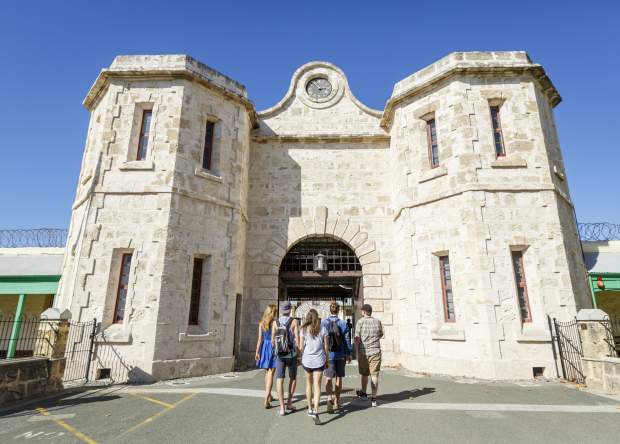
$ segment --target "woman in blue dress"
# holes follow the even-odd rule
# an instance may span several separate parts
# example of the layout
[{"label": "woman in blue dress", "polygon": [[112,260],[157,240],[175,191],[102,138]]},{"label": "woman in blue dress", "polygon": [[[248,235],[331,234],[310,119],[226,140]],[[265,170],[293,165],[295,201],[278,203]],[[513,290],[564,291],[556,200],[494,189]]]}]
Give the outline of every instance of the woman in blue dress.
[{"label": "woman in blue dress", "polygon": [[271,407],[272,396],[271,394],[276,365],[276,356],[274,352],[271,335],[272,331],[272,325],[277,314],[277,308],[275,304],[271,304],[266,307],[259,323],[258,330],[258,334],[255,357],[257,366],[259,368],[265,369],[265,394],[264,407],[267,409]]}]

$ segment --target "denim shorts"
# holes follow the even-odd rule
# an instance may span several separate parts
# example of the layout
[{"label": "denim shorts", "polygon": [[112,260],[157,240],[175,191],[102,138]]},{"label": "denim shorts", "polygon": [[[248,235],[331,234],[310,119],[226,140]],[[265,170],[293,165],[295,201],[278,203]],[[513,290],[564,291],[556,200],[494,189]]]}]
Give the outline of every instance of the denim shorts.
[{"label": "denim shorts", "polygon": [[345,359],[336,359],[338,360],[329,361],[328,368],[324,372],[324,377],[330,378],[341,377],[339,378],[345,377]]},{"label": "denim shorts", "polygon": [[289,379],[296,379],[297,373],[297,357],[288,357],[284,358],[276,357],[276,378],[281,378],[281,379],[285,378],[286,368],[288,368],[289,374]]}]

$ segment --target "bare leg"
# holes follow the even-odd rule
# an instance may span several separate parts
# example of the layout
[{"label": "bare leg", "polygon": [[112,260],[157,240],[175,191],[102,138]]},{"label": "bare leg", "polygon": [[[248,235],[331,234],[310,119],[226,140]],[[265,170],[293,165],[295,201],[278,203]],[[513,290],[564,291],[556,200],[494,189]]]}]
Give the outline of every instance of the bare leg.
[{"label": "bare leg", "polygon": [[371,375],[371,384],[372,394],[372,398],[376,398],[378,389],[379,379],[379,375],[378,373],[374,375]]},{"label": "bare leg", "polygon": [[306,396],[307,400],[308,410],[312,410],[312,404],[313,386],[312,373],[308,372],[306,372]]},{"label": "bare leg", "polygon": [[342,389],[343,382],[343,378],[341,377],[336,377],[335,384],[335,395],[336,403],[339,407],[341,405],[340,400]]},{"label": "bare leg", "polygon": [[331,400],[332,400],[333,393],[333,389],[332,378],[327,378],[326,376],[326,393],[328,401]]},{"label": "bare leg", "polygon": [[277,388],[277,394],[280,407],[280,412],[284,412],[285,411],[284,402],[284,392],[283,388],[284,384],[284,379],[282,378],[277,378],[276,386]]},{"label": "bare leg", "polygon": [[368,376],[362,375],[361,378],[361,382],[362,392],[367,393],[368,380]]},{"label": "bare leg", "polygon": [[322,371],[316,371],[312,372],[313,384],[313,391],[314,409],[315,413],[318,413],[319,409],[321,389],[322,375]]},{"label": "bare leg", "polygon": [[296,378],[292,379],[290,379],[289,384],[288,401],[287,406],[288,404],[289,409],[292,409],[292,405],[295,392],[296,388],[297,382]]},{"label": "bare leg", "polygon": [[273,383],[274,369],[266,369],[265,372],[265,405],[267,405],[271,400],[271,393],[273,385]]}]

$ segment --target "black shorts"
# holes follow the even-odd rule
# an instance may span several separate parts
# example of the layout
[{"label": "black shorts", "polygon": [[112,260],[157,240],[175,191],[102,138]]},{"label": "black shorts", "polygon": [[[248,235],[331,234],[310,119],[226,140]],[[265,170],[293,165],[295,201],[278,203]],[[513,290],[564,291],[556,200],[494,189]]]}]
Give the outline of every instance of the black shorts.
[{"label": "black shorts", "polygon": [[315,368],[309,368],[305,366],[303,366],[304,370],[308,373],[318,372],[323,370],[324,368],[324,366],[319,367]]},{"label": "black shorts", "polygon": [[333,361],[329,361],[328,368],[324,370],[324,375],[326,378],[345,377],[345,359],[338,359]]}]

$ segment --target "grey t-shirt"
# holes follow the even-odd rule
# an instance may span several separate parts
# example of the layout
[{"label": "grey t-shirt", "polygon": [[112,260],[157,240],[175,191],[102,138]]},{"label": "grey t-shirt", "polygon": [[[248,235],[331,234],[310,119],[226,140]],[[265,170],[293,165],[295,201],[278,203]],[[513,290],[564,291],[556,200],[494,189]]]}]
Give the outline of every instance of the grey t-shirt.
[{"label": "grey t-shirt", "polygon": [[319,334],[313,338],[308,329],[302,332],[304,339],[304,349],[302,357],[302,365],[307,368],[314,369],[322,367],[325,365],[326,359],[324,344],[324,339],[327,334],[327,330],[322,326]]}]

